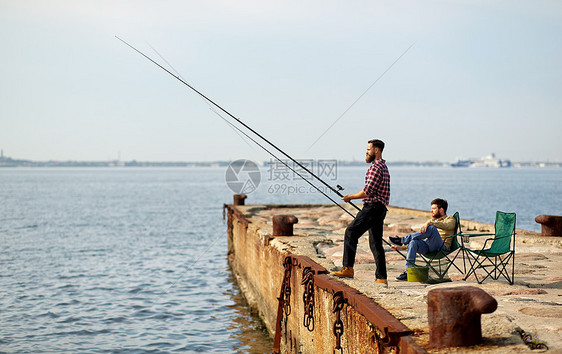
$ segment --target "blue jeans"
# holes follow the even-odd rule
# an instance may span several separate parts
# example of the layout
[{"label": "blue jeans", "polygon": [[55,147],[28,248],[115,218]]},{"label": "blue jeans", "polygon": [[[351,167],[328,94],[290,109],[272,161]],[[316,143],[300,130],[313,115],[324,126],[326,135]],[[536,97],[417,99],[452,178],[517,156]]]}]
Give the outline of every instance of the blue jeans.
[{"label": "blue jeans", "polygon": [[432,225],[429,225],[425,233],[416,232],[401,238],[403,244],[408,244],[407,255],[406,268],[413,267],[417,253],[421,254],[425,254],[443,249],[446,249],[439,233],[436,227]]}]

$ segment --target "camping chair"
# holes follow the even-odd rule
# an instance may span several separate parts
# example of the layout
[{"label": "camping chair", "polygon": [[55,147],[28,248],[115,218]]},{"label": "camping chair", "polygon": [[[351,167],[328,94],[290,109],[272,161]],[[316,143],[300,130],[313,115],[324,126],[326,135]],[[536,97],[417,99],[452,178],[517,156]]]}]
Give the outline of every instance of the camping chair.
[{"label": "camping chair", "polygon": [[[459,268],[454,262],[459,254],[463,250],[458,241],[458,237],[462,236],[459,213],[455,212],[453,216],[456,221],[455,234],[446,238],[452,238],[451,246],[449,250],[441,250],[424,254],[417,254],[418,258],[430,269],[437,275],[438,279],[443,280],[451,266],[453,266],[464,275],[466,271],[466,266],[463,259],[463,267],[464,271]],[[400,255],[406,259],[406,255],[398,250],[397,251]],[[415,267],[420,267],[419,261],[417,265],[407,260],[410,263]]]},{"label": "camping chair", "polygon": [[466,270],[463,257],[463,267],[464,271],[459,268],[454,262],[458,256],[462,252],[462,248],[458,241],[458,237],[462,236],[462,234],[459,213],[455,212],[453,216],[456,221],[455,234],[447,237],[445,240],[452,239],[451,245],[449,250],[440,250],[424,254],[418,254],[419,258],[425,262],[428,268],[432,270],[437,276],[441,280],[445,277],[449,269],[453,266],[462,274],[465,274]]},{"label": "camping chair", "polygon": [[[492,235],[495,237],[486,239],[482,248],[478,250],[475,250],[464,246],[462,247],[466,254],[470,264],[470,268],[464,279],[465,281],[472,273],[480,285],[487,277],[497,280],[502,274],[509,284],[513,285],[514,281],[515,236],[516,214],[497,211],[495,223],[495,233],[479,234],[472,234],[468,235],[470,238],[480,236],[488,236]],[[483,269],[486,275],[480,279],[476,270]],[[511,276],[508,266],[511,261]]]}]

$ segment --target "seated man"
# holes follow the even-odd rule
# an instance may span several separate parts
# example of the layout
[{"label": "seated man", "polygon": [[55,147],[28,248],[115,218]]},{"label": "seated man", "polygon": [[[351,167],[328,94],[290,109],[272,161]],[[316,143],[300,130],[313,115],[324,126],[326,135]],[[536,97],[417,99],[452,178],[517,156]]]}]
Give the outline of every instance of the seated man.
[{"label": "seated man", "polygon": [[[431,208],[432,218],[420,227],[419,231],[403,237],[395,236],[388,238],[395,246],[390,247],[395,250],[399,250],[399,246],[408,245],[407,251],[406,268],[413,267],[417,253],[425,254],[443,249],[449,249],[452,242],[452,238],[446,238],[454,234],[456,226],[456,221],[454,217],[446,215],[448,204],[446,200],[438,198],[431,201]],[[396,278],[396,280],[407,280],[407,271],[405,271]]]}]

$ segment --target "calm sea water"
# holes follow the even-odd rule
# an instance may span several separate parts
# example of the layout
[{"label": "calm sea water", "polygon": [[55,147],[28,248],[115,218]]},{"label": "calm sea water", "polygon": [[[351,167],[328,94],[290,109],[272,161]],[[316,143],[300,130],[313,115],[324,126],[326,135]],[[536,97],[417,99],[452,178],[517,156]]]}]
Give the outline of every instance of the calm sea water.
[{"label": "calm sea water", "polygon": [[222,204],[232,200],[232,193],[226,188],[223,170],[215,169],[0,169],[0,237],[2,248],[0,255],[0,352],[65,352],[102,353],[229,352],[270,351],[272,346],[259,321],[250,316],[229,269],[226,258],[226,228],[222,220]]},{"label": "calm sea water", "polygon": [[[69,168],[21,169],[3,168],[0,173],[0,352],[164,353],[169,352],[271,352],[272,343],[258,320],[250,314],[229,269],[226,258],[226,227],[222,220],[222,204],[231,202],[233,193],[225,184],[225,168],[143,168]],[[449,199],[451,210],[458,210],[463,218],[493,222],[496,210],[518,212],[518,227],[539,231],[533,217],[544,213],[561,215],[562,169],[438,169],[391,168],[392,191],[391,204],[428,210],[430,200],[437,196]],[[300,180],[275,180],[264,170],[259,188],[249,195],[248,203],[327,203],[326,199]],[[341,184],[350,193],[361,189],[365,168],[338,168],[336,184]]]}]

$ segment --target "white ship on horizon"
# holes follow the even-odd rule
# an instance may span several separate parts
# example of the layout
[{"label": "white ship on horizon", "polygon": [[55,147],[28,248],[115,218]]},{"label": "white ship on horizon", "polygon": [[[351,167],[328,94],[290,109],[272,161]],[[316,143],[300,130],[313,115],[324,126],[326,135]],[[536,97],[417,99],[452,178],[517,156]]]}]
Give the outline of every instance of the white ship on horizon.
[{"label": "white ship on horizon", "polygon": [[480,159],[464,159],[458,158],[454,163],[450,163],[451,167],[467,167],[476,168],[483,167],[502,168],[511,167],[512,165],[510,159],[500,159],[496,158],[495,154],[493,153]]}]

